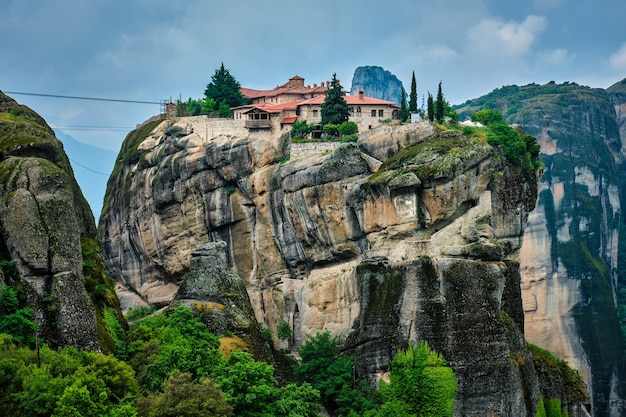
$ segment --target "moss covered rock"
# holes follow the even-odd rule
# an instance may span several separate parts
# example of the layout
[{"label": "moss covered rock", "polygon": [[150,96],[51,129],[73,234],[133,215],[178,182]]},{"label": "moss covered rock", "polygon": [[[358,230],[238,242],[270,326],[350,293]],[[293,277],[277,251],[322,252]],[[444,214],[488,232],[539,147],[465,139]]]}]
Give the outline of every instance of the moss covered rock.
[{"label": "moss covered rock", "polygon": [[[7,284],[24,289],[29,306],[34,309],[40,335],[44,341],[54,346],[73,346],[92,350],[107,349],[111,335],[102,321],[102,309],[106,303],[119,311],[111,281],[106,281],[104,276],[95,274],[94,269],[98,261],[103,275],[102,258],[95,260],[84,249],[80,239],[91,239],[96,244],[95,251],[100,249],[94,239],[96,230],[92,213],[77,184],[61,142],[56,139],[52,130],[39,115],[0,92],[0,260],[15,262],[18,273]],[[113,294],[107,301],[98,300],[97,292]],[[98,284],[87,286],[89,280]]]}]

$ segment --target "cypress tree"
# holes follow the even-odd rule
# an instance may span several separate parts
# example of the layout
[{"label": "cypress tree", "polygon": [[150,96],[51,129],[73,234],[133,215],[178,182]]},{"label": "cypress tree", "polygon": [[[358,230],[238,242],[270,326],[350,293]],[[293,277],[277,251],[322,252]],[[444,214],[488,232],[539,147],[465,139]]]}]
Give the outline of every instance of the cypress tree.
[{"label": "cypress tree", "polygon": [[342,89],[342,87],[336,77],[336,73],[334,73],[331,82],[330,88],[327,90],[325,99],[321,106],[321,125],[332,124],[336,124],[338,125],[348,120],[350,111],[347,103],[344,98],[345,94]]},{"label": "cypress tree", "polygon": [[432,95],[428,91],[427,106],[427,116],[429,121],[432,122],[434,121],[434,104]]},{"label": "cypress tree", "polygon": [[399,112],[399,118],[401,122],[402,122],[406,121],[409,117],[409,113],[407,108],[405,91],[406,90],[402,89],[401,94],[401,106]]},{"label": "cypress tree", "polygon": [[418,112],[417,101],[416,83],[415,74],[413,70],[412,77],[410,90],[409,103],[409,111],[413,113]]},{"label": "cypress tree", "polygon": [[435,102],[435,112],[434,116],[437,123],[442,123],[444,119],[445,110],[445,106],[442,91],[442,84],[440,81],[438,88],[437,98]]}]

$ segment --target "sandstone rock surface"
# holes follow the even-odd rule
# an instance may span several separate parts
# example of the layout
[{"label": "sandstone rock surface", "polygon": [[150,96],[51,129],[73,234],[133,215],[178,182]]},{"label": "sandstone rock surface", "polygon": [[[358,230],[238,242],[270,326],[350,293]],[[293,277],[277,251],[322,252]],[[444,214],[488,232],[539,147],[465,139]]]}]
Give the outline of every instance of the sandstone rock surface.
[{"label": "sandstone rock surface", "polygon": [[241,131],[237,121],[215,121],[198,117],[156,122],[128,135],[110,182],[99,227],[107,268],[113,277],[152,301],[143,286],[173,285],[194,299],[213,286],[189,275],[191,254],[208,242],[225,242],[225,262],[243,281],[256,318],[274,333],[281,322],[289,322],[294,334],[289,347],[296,348],[306,336],[327,330],[344,341],[344,348],[355,352],[359,376],[373,378],[385,370],[396,349],[425,338],[451,362],[459,380],[456,415],[534,415],[538,392],[532,369],[524,375],[509,358],[513,353],[528,357],[519,332],[502,321],[500,309],[504,309],[523,326],[516,261],[527,216],[534,207],[537,194],[537,173],[492,157],[492,147],[455,131],[438,131],[428,123],[375,129],[363,135],[357,144],[342,144],[329,154],[311,154],[291,159],[289,137],[262,131]]}]

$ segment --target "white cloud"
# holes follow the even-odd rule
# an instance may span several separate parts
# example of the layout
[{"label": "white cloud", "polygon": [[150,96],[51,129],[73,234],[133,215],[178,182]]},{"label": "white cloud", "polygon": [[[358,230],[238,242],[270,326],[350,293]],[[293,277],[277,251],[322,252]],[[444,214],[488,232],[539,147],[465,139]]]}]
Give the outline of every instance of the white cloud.
[{"label": "white cloud", "polygon": [[617,71],[626,71],[626,42],[624,42],[618,51],[614,53],[609,57],[609,61],[611,68]]},{"label": "white cloud", "polygon": [[543,63],[552,65],[556,65],[565,64],[573,61],[576,55],[570,52],[566,49],[560,48],[552,50],[548,50],[541,53],[540,58]]},{"label": "white cloud", "polygon": [[434,45],[428,46],[424,45],[420,45],[419,49],[422,57],[426,60],[432,62],[438,62],[440,63],[449,61],[457,56],[457,52],[449,46],[443,45]]},{"label": "white cloud", "polygon": [[516,22],[504,22],[500,20],[490,19],[485,19],[468,30],[468,38],[470,42],[468,48],[473,51],[486,55],[508,56],[515,55],[522,55],[528,52],[539,35],[547,27],[547,21],[543,16],[528,15],[525,20],[520,23]]}]

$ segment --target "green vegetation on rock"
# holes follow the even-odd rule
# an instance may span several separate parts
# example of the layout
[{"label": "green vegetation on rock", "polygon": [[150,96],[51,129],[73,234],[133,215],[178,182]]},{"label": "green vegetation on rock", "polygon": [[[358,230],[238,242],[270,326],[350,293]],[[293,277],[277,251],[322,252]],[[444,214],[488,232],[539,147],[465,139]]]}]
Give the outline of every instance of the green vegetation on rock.
[{"label": "green vegetation on rock", "polygon": [[456,174],[458,169],[462,168],[476,158],[481,159],[490,153],[492,149],[490,145],[481,141],[477,141],[463,135],[460,131],[448,130],[426,139],[421,142],[410,145],[383,162],[378,171],[369,178],[368,184],[373,185],[387,182],[398,176],[408,173],[413,173],[424,183],[428,183],[437,179],[448,178]]},{"label": "green vegetation on rock", "polygon": [[452,416],[454,407],[456,388],[456,379],[453,371],[441,355],[430,349],[427,342],[423,341],[416,345],[410,344],[407,349],[398,351],[392,362],[389,376],[390,382],[381,381],[381,391],[383,406],[377,413],[371,413],[367,416],[378,417],[388,416],[386,406],[392,405],[406,411],[408,415],[437,417]]},{"label": "green vegetation on rock", "polygon": [[559,408],[565,408],[569,405],[584,403],[589,400],[588,392],[580,374],[569,366],[565,361],[557,358],[549,352],[532,344],[529,346],[533,356],[533,361],[539,378],[542,397],[544,398],[544,405],[548,416],[553,415],[548,413],[548,409],[554,408],[554,404],[558,399]]}]

